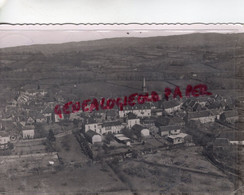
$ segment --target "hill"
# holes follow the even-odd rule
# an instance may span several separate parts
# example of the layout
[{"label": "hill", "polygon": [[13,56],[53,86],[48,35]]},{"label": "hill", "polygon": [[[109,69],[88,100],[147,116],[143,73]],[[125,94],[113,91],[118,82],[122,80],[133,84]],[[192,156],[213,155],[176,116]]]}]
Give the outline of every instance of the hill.
[{"label": "hill", "polygon": [[183,87],[187,84],[192,84],[202,82],[207,84],[213,90],[226,89],[242,89],[243,88],[244,38],[244,34],[197,33],[193,34],[158,37],[140,38],[118,38],[68,43],[24,46],[0,49],[0,67],[2,99],[13,96],[16,91],[28,89],[37,89],[38,84],[43,89],[53,93],[57,93],[63,95],[67,98],[72,98],[92,96],[110,96],[126,94],[140,90],[142,77],[146,77],[148,87],[152,90],[160,90],[164,87],[178,85]]}]

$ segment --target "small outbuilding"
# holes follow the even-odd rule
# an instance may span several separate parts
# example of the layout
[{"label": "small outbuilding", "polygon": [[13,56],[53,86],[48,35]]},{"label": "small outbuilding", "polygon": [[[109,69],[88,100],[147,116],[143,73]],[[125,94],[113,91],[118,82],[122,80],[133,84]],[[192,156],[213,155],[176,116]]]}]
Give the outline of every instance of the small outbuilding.
[{"label": "small outbuilding", "polygon": [[168,141],[172,143],[173,145],[180,144],[185,142],[185,138],[189,135],[184,133],[180,133],[176,135],[171,135],[167,137]]},{"label": "small outbuilding", "polygon": [[162,136],[166,136],[179,134],[181,131],[181,127],[178,125],[171,125],[167,126],[160,126],[159,129],[159,134]]},{"label": "small outbuilding", "polygon": [[115,135],[114,135],[116,142],[117,140],[120,144],[121,143],[125,144],[129,146],[131,144],[130,140],[131,139],[127,137],[122,134],[117,134]]},{"label": "small outbuilding", "polygon": [[33,125],[28,125],[30,126],[26,126],[22,131],[23,140],[24,139],[33,139],[35,134],[34,127]]},{"label": "small outbuilding", "polygon": [[24,130],[22,131],[23,135],[23,139],[33,139],[34,137],[34,130]]},{"label": "small outbuilding", "polygon": [[97,143],[101,143],[102,142],[102,138],[101,135],[100,135],[94,131],[90,130],[88,130],[85,134],[86,137],[88,141],[92,143],[93,144]]}]

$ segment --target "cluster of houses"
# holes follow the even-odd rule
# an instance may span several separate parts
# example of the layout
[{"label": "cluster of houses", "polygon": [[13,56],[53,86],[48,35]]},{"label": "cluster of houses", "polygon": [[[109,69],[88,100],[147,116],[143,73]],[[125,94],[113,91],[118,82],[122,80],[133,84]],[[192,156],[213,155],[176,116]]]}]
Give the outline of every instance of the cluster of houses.
[{"label": "cluster of houses", "polygon": [[113,120],[108,119],[106,120],[97,120],[96,116],[93,116],[92,120],[86,120],[84,124],[84,133],[92,131],[96,133],[96,137],[100,136],[100,139],[94,139],[91,143],[102,142],[102,136],[110,133],[115,134],[115,138],[118,142],[128,144],[129,138],[122,134],[122,129],[126,128],[136,135],[140,134],[143,137],[149,137],[154,134],[158,134],[174,145],[191,141],[191,136],[183,132],[186,124],[191,121],[197,121],[204,124],[211,123],[218,121],[222,121],[228,123],[233,123],[239,120],[238,112],[234,108],[234,102],[230,99],[226,99],[218,95],[215,96],[208,96],[178,99],[172,99],[168,101],[161,101],[154,103],[148,103],[144,105],[126,106],[123,111],[117,110],[118,114],[114,116]]},{"label": "cluster of houses", "polygon": [[[163,100],[156,102],[151,102],[144,104],[137,104],[133,106],[125,106],[123,110],[115,109],[94,111],[85,113],[81,110],[78,112],[65,115],[61,118],[52,111],[57,102],[45,99],[47,95],[46,91],[30,92],[26,91],[18,94],[17,98],[9,102],[0,114],[1,115],[0,128],[0,148],[6,148],[8,143],[17,139],[32,139],[36,137],[36,125],[39,123],[48,125],[51,123],[62,123],[63,120],[70,121],[79,121],[82,129],[88,140],[92,143],[102,142],[103,135],[110,134],[114,134],[117,141],[129,145],[130,139],[123,134],[121,130],[126,129],[130,131],[138,137],[149,137],[153,134],[158,134],[174,144],[182,143],[187,141],[189,137],[183,130],[186,123],[190,121],[198,121],[201,123],[210,123],[217,120],[224,121],[228,123],[238,122],[239,116],[235,108],[234,100],[225,98],[219,95],[211,96],[206,96],[187,98]],[[143,92],[147,91],[143,86]],[[55,101],[61,101],[59,98]]]},{"label": "cluster of houses", "polygon": [[25,90],[27,91],[21,91],[16,94],[16,98],[9,100],[5,106],[1,108],[0,115],[1,120],[0,121],[0,149],[8,149],[8,143],[16,141],[18,139],[32,139],[36,137],[36,124],[49,124],[56,121],[54,121],[53,107],[56,103],[46,99],[47,92],[45,91]]}]

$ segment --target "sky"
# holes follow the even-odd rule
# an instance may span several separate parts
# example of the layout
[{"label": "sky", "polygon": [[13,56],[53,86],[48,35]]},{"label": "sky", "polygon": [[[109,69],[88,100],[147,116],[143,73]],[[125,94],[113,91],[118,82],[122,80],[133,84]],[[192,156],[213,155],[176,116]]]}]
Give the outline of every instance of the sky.
[{"label": "sky", "polygon": [[227,23],[231,22],[238,23],[244,22],[244,14],[243,10],[244,4],[244,0],[152,0],[154,1],[146,0],[5,0],[5,4],[1,7],[0,16],[0,22],[15,23],[153,23],[212,23]]},{"label": "sky", "polygon": [[53,43],[58,43],[75,42],[93,40],[109,38],[120,37],[142,37],[163,36],[193,33],[217,32],[220,33],[239,33],[244,31],[243,25],[182,25],[177,25],[89,25],[31,25],[0,25],[0,48],[12,47],[24,45],[44,44]]}]

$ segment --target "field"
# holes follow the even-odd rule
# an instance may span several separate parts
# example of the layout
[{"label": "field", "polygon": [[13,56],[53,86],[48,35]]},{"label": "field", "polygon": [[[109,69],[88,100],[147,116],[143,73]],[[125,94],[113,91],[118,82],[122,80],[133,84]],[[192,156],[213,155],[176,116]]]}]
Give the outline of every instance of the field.
[{"label": "field", "polygon": [[185,148],[159,152],[156,154],[148,154],[144,156],[139,160],[129,160],[120,164],[118,171],[118,175],[124,179],[128,183],[132,191],[146,194],[150,192],[166,194],[172,193],[175,194],[183,194],[181,193],[190,194],[224,194],[228,195],[234,190],[234,186],[225,175],[203,157],[200,153],[201,149],[196,147],[192,147],[190,148]]},{"label": "field", "polygon": [[109,168],[103,167],[100,165],[93,165],[80,168],[81,167],[75,168],[67,167],[64,169],[54,170],[50,173],[41,172],[38,174],[27,176],[13,176],[9,178],[7,175],[0,175],[0,187],[1,191],[7,194],[23,195],[44,194],[67,195],[95,194],[99,193],[106,194],[118,194],[115,192],[119,192],[119,194],[130,194],[130,193],[117,177]]},{"label": "field", "polygon": [[73,134],[68,135],[63,137],[56,138],[56,142],[53,144],[56,151],[58,152],[59,156],[62,160],[65,165],[74,164],[83,164],[89,161],[89,159],[85,156],[80,147],[76,139]]},{"label": "field", "polygon": [[[243,62],[243,34],[209,34],[193,34],[168,37],[136,38],[119,38],[85,42],[47,45],[38,45],[1,49],[0,73],[1,77],[1,103],[4,105],[9,98],[15,97],[16,91],[28,89],[37,89],[37,85],[48,91],[50,100],[52,100],[57,95],[63,97],[67,100],[77,100],[94,97],[122,96],[136,92],[141,90],[143,77],[145,77],[147,82],[148,91],[157,90],[161,91],[166,87],[172,87],[176,84],[183,88],[188,84],[206,83],[211,91],[218,90],[225,90],[226,95],[230,89],[243,89],[243,70],[242,66]],[[233,44],[237,42],[237,46]]]}]

